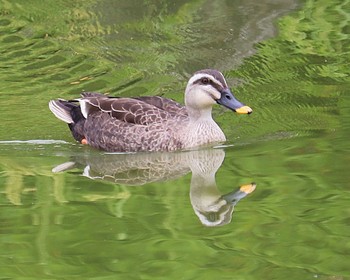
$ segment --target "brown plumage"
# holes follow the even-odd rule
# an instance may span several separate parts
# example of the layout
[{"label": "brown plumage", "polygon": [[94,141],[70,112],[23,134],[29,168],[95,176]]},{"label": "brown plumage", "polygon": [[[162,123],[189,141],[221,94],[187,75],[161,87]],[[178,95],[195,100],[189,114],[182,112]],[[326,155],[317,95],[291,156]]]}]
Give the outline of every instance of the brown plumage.
[{"label": "brown plumage", "polygon": [[55,116],[68,124],[75,139],[82,143],[87,142],[90,146],[100,149],[113,152],[160,151],[169,151],[194,147],[211,143],[224,142],[226,138],[221,130],[211,117],[211,109],[213,104],[217,103],[240,113],[251,113],[251,109],[236,100],[230,91],[222,74],[215,70],[208,69],[196,72],[189,81],[185,93],[185,106],[169,99],[157,96],[152,96],[132,98],[122,98],[110,97],[97,93],[83,93],[80,99],[69,101],[60,99],[50,101],[49,106]]}]

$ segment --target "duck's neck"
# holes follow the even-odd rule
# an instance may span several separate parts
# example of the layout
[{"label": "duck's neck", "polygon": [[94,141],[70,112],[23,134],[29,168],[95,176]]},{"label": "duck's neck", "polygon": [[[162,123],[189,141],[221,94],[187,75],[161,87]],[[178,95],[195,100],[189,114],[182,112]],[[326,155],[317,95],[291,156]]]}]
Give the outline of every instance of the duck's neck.
[{"label": "duck's neck", "polygon": [[197,109],[191,108],[187,108],[188,113],[190,121],[191,122],[193,123],[198,122],[206,122],[210,121],[214,122],[214,120],[212,118],[212,108],[210,107],[208,108]]},{"label": "duck's neck", "polygon": [[202,109],[198,109],[188,108],[189,121],[184,134],[185,139],[188,144],[187,146],[190,147],[198,146],[207,144],[212,143],[222,142],[226,141],[225,135],[220,128],[213,119],[211,112],[211,108]]}]

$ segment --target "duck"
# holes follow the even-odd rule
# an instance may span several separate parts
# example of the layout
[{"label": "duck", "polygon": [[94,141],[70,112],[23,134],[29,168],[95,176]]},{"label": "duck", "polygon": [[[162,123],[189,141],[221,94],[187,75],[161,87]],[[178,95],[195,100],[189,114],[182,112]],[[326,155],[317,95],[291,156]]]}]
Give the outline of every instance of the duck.
[{"label": "duck", "polygon": [[80,98],[70,100],[58,99],[49,101],[49,110],[60,120],[67,123],[74,139],[82,144],[86,144],[94,148],[108,152],[150,152],[184,150],[208,145],[224,143],[226,138],[224,133],[212,117],[212,108],[216,103],[240,114],[252,114],[252,109],[237,100],[229,88],[223,74],[219,70],[209,69],[204,69],[194,73],[187,83],[184,96],[185,106],[173,100],[159,96],[123,97],[113,97],[94,92],[83,92]]}]

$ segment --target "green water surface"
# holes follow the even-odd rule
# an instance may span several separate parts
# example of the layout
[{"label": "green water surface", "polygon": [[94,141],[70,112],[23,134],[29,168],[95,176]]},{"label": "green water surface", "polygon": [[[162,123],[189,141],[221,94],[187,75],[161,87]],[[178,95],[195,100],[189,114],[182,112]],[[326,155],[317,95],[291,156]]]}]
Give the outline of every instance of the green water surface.
[{"label": "green water surface", "polygon": [[[74,1],[0,0],[0,279],[328,279],[350,279],[350,144],[350,0],[217,1],[146,1],[80,0]],[[229,140],[221,147],[185,152],[126,155],[107,154],[75,143],[65,124],[54,117],[47,106],[49,100],[55,98],[75,99],[82,91],[97,91],[117,96],[162,95],[182,102],[184,88],[191,73],[203,68],[214,68],[223,71],[237,98],[254,109],[254,114],[240,117],[222,108],[214,108],[214,116]],[[256,183],[250,194],[242,194],[239,188],[252,182]]]}]

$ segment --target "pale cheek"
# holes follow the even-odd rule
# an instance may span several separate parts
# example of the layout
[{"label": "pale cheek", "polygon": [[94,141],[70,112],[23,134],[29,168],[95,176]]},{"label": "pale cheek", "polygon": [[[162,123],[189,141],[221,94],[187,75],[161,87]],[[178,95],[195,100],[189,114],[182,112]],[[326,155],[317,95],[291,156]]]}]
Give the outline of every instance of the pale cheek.
[{"label": "pale cheek", "polygon": [[221,97],[221,93],[217,91],[214,91],[210,93],[213,99],[216,100],[220,99]]},{"label": "pale cheek", "polygon": [[217,97],[212,95],[207,95],[205,99],[204,97],[202,100],[203,104],[208,105],[212,105],[216,104],[216,101]]},{"label": "pale cheek", "polygon": [[197,108],[199,108],[198,109],[209,106],[213,100],[211,96],[208,93],[204,92],[192,92],[194,93],[190,94],[187,96],[186,105],[189,106],[193,108]]}]

